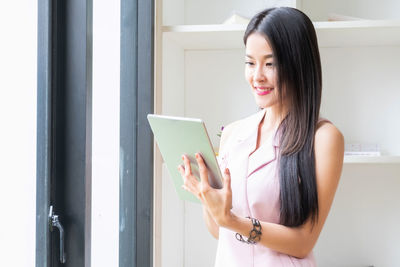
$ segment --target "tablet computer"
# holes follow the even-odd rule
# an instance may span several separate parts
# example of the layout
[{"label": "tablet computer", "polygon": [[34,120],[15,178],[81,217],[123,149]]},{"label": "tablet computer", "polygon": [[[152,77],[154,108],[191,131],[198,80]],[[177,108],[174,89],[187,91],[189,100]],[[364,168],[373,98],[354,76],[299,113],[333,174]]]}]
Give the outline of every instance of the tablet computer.
[{"label": "tablet computer", "polygon": [[148,114],[147,118],[163,158],[174,184],[177,193],[181,199],[199,203],[201,202],[193,195],[182,188],[183,182],[182,176],[177,169],[179,165],[183,164],[182,155],[186,154],[190,161],[192,172],[198,179],[200,178],[198,166],[195,157],[195,153],[201,154],[209,171],[209,175],[208,179],[211,186],[215,188],[222,188],[222,175],[208,134],[204,122],[200,119]]}]

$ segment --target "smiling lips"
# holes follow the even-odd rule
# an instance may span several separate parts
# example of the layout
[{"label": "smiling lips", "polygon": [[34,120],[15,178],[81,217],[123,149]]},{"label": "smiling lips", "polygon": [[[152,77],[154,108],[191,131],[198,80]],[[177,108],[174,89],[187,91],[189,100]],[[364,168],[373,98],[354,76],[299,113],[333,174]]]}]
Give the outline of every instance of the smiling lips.
[{"label": "smiling lips", "polygon": [[257,94],[263,96],[261,95],[266,95],[272,92],[274,88],[266,87],[254,87]]}]

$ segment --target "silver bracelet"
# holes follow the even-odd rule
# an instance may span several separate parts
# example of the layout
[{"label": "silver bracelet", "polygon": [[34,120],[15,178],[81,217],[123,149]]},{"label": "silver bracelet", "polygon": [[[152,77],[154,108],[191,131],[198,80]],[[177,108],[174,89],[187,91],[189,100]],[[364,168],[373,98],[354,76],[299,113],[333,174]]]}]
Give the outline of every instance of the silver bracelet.
[{"label": "silver bracelet", "polygon": [[262,232],[262,228],[260,223],[258,219],[248,217],[245,218],[251,219],[253,225],[253,229],[251,230],[249,234],[249,239],[248,237],[246,241],[241,234],[237,233],[236,234],[235,236],[237,240],[248,244],[255,244],[260,241],[261,236]]}]

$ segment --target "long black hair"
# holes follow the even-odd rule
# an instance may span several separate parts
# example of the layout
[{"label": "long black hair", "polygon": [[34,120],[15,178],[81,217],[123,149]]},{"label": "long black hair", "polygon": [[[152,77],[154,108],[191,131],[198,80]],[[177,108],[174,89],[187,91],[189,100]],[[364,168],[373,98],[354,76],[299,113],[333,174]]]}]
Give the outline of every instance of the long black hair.
[{"label": "long black hair", "polygon": [[277,131],[280,136],[279,170],[280,188],[280,223],[287,226],[293,227],[301,225],[310,218],[314,225],[318,217],[318,200],[316,178],[314,148],[314,138],[318,120],[321,101],[322,78],[320,57],[315,29],[310,19],[302,12],[294,8],[282,7],[266,9],[254,16],[248,24],[244,37],[245,46],[249,36],[253,33],[258,33],[263,35],[270,46],[273,52],[277,75],[278,96],[281,106],[287,105],[287,114],[280,124]]}]

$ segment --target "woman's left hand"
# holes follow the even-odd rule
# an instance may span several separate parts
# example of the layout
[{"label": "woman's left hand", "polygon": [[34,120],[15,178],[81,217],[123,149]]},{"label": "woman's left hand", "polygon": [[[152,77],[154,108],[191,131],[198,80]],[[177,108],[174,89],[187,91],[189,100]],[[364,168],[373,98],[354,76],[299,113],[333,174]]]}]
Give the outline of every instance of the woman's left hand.
[{"label": "woman's left hand", "polygon": [[191,169],[190,162],[186,155],[182,156],[184,165],[179,165],[178,169],[183,179],[184,183],[183,188],[191,193],[198,198],[207,209],[214,220],[218,225],[223,227],[227,225],[232,215],[231,213],[232,205],[232,196],[230,174],[229,170],[225,168],[224,175],[223,188],[217,189],[211,187],[208,181],[208,170],[201,155],[197,152],[196,156],[196,160],[199,167],[200,179],[199,182],[192,173]]}]

